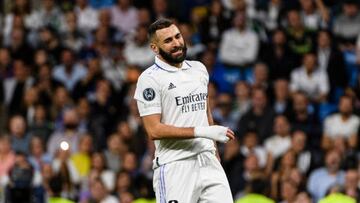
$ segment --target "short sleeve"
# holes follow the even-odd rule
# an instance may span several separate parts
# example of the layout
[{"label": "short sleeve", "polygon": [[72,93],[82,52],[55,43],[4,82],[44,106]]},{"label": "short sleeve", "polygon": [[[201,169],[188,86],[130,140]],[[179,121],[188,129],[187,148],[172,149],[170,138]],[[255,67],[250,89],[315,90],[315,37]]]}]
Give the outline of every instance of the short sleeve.
[{"label": "short sleeve", "polygon": [[144,116],[154,114],[160,114],[161,112],[161,98],[160,89],[158,83],[151,78],[146,76],[142,75],[138,80],[135,92],[134,97],[137,101],[138,108],[140,116]]}]

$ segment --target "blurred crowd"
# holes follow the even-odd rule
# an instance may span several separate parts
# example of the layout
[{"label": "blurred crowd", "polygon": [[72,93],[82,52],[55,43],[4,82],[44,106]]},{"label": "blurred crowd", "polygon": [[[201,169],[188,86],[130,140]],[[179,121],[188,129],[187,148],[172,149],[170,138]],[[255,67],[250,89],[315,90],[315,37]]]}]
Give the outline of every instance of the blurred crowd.
[{"label": "blurred crowd", "polygon": [[360,115],[360,3],[356,0],[173,0],[1,0],[0,31],[0,202],[26,202],[43,203],[52,197],[60,197],[82,203],[102,202],[109,203],[154,202],[152,182],[152,161],[155,149],[152,141],[147,139],[133,97],[136,81],[141,72],[154,63],[154,54],[150,49],[147,34],[148,25],[156,19],[164,17],[172,19],[178,26],[187,45],[187,60],[201,60],[207,68],[210,76],[209,92],[210,104],[215,122],[233,129],[236,133],[237,139],[218,146],[222,162],[235,200],[245,202],[247,195],[254,194],[269,198],[269,202],[294,203],[315,203],[334,194],[342,198],[360,201],[359,135]]}]

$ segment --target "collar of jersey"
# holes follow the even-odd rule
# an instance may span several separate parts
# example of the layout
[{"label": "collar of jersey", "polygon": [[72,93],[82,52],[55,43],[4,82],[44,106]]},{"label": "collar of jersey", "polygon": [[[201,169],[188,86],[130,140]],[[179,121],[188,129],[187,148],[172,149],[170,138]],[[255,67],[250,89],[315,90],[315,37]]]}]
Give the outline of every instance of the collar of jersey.
[{"label": "collar of jersey", "polygon": [[174,66],[172,66],[163,61],[156,56],[155,57],[155,65],[159,68],[165,70],[165,71],[174,72],[181,70],[189,69],[191,66],[185,59],[183,62],[181,68],[178,68]]}]

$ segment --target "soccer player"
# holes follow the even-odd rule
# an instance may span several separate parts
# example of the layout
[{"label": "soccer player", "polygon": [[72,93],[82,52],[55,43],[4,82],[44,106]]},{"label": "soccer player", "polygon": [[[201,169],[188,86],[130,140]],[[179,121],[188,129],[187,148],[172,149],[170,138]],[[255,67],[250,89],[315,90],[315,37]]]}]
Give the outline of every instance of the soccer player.
[{"label": "soccer player", "polygon": [[230,139],[234,139],[234,132],[227,127],[214,125],[209,107],[208,94],[208,85],[209,77],[205,67],[201,62],[185,60],[187,47],[178,28],[172,21],[165,19],[160,19],[150,25],[148,32],[151,42],[150,46],[156,55],[154,64],[143,72],[139,78],[134,97],[137,101],[138,109],[148,136],[155,141],[156,150],[153,164],[154,172],[153,185],[156,193],[157,203],[234,203],[226,176],[216,156],[215,141],[226,142]]}]

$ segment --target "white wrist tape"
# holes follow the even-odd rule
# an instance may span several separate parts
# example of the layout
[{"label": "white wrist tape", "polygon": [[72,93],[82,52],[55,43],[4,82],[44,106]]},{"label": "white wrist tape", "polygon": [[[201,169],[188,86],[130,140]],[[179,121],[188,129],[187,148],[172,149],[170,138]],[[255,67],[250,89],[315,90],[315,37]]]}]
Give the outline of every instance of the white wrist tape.
[{"label": "white wrist tape", "polygon": [[230,139],[226,135],[228,128],[223,126],[215,125],[211,126],[199,126],[194,128],[194,137],[199,137],[206,138],[221,142],[225,143]]}]

